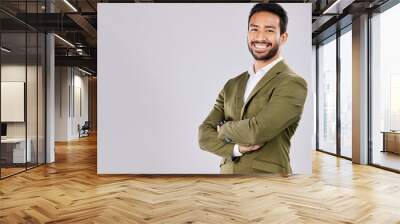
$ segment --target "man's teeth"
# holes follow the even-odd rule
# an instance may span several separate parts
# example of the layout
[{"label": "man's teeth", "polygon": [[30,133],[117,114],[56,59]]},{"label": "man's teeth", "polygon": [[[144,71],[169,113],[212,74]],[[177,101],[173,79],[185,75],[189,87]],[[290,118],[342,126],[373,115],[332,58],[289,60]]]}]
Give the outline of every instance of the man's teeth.
[{"label": "man's teeth", "polygon": [[270,45],[268,44],[254,44],[255,48],[260,49],[265,49]]}]

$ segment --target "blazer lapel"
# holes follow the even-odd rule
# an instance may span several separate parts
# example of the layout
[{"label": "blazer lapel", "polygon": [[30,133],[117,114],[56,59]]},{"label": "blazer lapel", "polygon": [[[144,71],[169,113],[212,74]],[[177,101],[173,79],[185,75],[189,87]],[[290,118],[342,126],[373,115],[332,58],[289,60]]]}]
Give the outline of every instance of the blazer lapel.
[{"label": "blazer lapel", "polygon": [[[244,104],[244,94],[246,86],[248,80],[250,75],[249,76],[248,72],[245,72],[245,73],[241,79],[240,80],[238,84],[238,90],[236,93],[236,111],[239,113],[240,113],[242,108]],[[240,114],[237,115],[239,115],[239,119],[240,118]]]},{"label": "blazer lapel", "polygon": [[[287,68],[287,66],[284,60],[283,60],[279,62],[268,71],[263,77],[256,85],[250,94],[243,106],[241,110],[240,117],[240,119],[243,119],[244,112],[247,105],[260,89],[262,89],[265,85],[279,74],[285,69]],[[242,100],[243,102],[243,97],[244,93],[242,95]]]}]

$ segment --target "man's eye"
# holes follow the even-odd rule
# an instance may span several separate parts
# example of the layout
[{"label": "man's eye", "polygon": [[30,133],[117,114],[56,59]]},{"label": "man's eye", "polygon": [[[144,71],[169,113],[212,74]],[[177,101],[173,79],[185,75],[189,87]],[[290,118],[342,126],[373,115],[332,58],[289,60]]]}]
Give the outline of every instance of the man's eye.
[{"label": "man's eye", "polygon": [[257,29],[250,29],[250,31],[257,31]]},{"label": "man's eye", "polygon": [[267,32],[272,32],[273,34],[274,30],[267,30]]}]

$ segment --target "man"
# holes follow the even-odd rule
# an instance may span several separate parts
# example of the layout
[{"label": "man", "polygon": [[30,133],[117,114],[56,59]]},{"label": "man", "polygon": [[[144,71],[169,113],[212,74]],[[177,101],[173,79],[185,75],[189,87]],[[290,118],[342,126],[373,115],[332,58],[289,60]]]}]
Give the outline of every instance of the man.
[{"label": "man", "polygon": [[278,173],[285,176],[292,174],[289,156],[291,138],[294,134],[300,120],[307,93],[307,85],[304,79],[292,71],[280,55],[282,46],[286,43],[288,36],[286,30],[288,18],[284,9],[276,3],[259,3],[252,8],[248,21],[248,33],[247,40],[249,50],[255,60],[249,71],[243,73],[227,82],[221,91],[212,110],[199,128],[199,144],[202,149],[223,157],[220,166],[220,173],[225,174],[250,173]]}]

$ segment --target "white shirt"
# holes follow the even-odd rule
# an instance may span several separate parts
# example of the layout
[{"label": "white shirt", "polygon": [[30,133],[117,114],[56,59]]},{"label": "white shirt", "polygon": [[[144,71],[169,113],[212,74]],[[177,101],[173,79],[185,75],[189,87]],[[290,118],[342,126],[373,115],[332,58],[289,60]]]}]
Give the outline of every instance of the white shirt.
[{"label": "white shirt", "polygon": [[[245,104],[252,91],[260,80],[267,74],[272,67],[282,60],[284,60],[283,59],[280,55],[280,57],[273,61],[269,64],[260,69],[256,73],[254,70],[254,65],[251,65],[248,71],[248,72],[250,76],[246,84],[246,87],[244,95],[244,100]],[[239,145],[235,143],[233,152],[233,156],[240,156],[244,155],[239,151]]]}]

